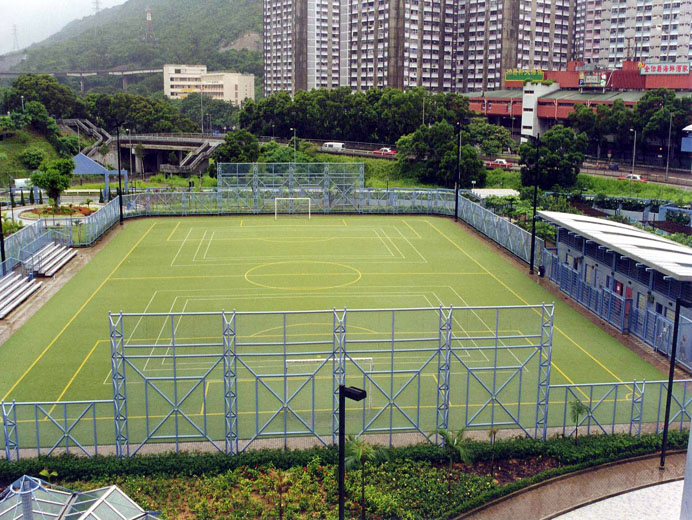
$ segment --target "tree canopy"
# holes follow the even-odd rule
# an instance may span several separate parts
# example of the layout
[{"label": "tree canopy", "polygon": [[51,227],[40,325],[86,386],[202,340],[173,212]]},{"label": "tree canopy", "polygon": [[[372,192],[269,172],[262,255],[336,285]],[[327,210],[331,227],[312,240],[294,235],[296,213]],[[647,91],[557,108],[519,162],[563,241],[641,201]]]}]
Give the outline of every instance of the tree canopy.
[{"label": "tree canopy", "polygon": [[245,130],[237,130],[226,135],[222,144],[218,147],[214,153],[213,158],[216,163],[226,162],[233,163],[249,163],[256,162],[259,156],[259,143],[257,137],[251,133]]},{"label": "tree canopy", "polygon": [[[421,125],[414,133],[401,137],[397,142],[397,169],[400,176],[411,177],[423,182],[436,184],[448,187],[453,187],[457,178],[458,142],[453,126],[445,121],[441,121],[429,125]],[[462,142],[461,157],[459,161],[460,179],[460,187],[470,187],[475,180],[479,187],[485,184],[485,168],[474,147]]]},{"label": "tree canopy", "polygon": [[[576,134],[572,129],[561,125],[556,125],[540,137],[540,146],[538,151],[535,142],[527,142],[522,144],[519,149],[520,161],[522,165],[521,171],[522,185],[527,186],[534,185],[534,178],[537,170],[537,180],[539,188],[547,190],[557,186],[568,188],[576,184],[577,178],[587,145],[587,138],[585,133]],[[537,166],[537,152],[539,153]]]},{"label": "tree canopy", "polygon": [[254,101],[248,101],[240,112],[239,119],[241,126],[258,135],[288,138],[292,136],[291,128],[295,128],[298,137],[305,138],[394,143],[403,135],[413,133],[423,122],[423,110],[425,110],[425,124],[431,124],[442,121],[454,124],[460,121],[465,123],[470,117],[471,113],[468,107],[468,99],[458,94],[430,94],[421,89],[405,91],[393,88],[371,89],[364,92],[352,92],[347,86],[333,90],[321,89],[297,92],[293,98],[285,91]]},{"label": "tree canopy", "polygon": [[74,169],[76,165],[72,159],[54,159],[41,164],[38,170],[32,173],[30,177],[32,184],[44,190],[52,200],[54,206],[57,206],[61,193],[69,187],[73,174]]}]

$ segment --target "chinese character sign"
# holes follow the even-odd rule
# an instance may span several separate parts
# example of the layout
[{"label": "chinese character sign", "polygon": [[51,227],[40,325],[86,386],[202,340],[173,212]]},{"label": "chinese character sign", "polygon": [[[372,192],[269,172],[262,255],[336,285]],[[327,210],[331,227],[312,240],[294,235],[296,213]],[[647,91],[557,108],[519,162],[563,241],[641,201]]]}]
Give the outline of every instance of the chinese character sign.
[{"label": "chinese character sign", "polygon": [[640,64],[639,70],[641,75],[688,75],[690,72],[690,62],[678,62],[676,63],[646,63]]}]

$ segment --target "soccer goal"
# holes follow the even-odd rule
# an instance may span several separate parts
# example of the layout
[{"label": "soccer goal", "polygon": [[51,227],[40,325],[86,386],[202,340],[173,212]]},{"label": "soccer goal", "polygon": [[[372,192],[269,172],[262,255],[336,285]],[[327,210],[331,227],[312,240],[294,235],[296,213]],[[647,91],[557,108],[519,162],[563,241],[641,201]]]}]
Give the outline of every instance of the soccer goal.
[{"label": "soccer goal", "polygon": [[[355,357],[346,359],[346,373],[349,380],[353,377],[359,378],[358,386],[365,385],[367,393],[367,405],[369,409],[372,408],[373,399],[372,382],[370,378],[364,378],[364,373],[371,376],[374,370],[374,362],[372,357]],[[324,358],[308,358],[285,359],[286,373],[288,377],[301,375],[303,376],[311,374],[326,362]],[[331,371],[332,361],[328,361],[326,364],[329,371]]]},{"label": "soccer goal", "polygon": [[275,220],[277,220],[279,214],[292,214],[307,215],[308,219],[311,220],[311,199],[308,197],[278,197],[274,199],[275,205]]}]

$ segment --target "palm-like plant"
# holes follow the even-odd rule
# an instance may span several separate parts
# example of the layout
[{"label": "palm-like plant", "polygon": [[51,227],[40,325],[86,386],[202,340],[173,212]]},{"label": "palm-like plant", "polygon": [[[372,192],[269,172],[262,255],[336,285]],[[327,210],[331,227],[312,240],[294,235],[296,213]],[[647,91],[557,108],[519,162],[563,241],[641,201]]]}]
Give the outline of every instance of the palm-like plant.
[{"label": "palm-like plant", "polygon": [[582,416],[589,412],[589,407],[577,399],[577,400],[570,402],[570,414],[571,418],[575,424],[575,444],[578,444],[578,427]]},{"label": "palm-like plant", "polygon": [[367,444],[361,437],[357,437],[349,436],[345,448],[346,451],[345,466],[349,470],[359,466],[361,470],[361,501],[360,505],[361,513],[361,519],[365,520],[365,511],[366,507],[365,496],[366,464],[374,462],[382,456],[382,452],[371,445]]},{"label": "palm-like plant", "polygon": [[444,450],[449,460],[449,466],[447,478],[448,482],[448,492],[451,492],[451,479],[454,459],[458,456],[466,465],[471,465],[471,459],[466,439],[464,439],[465,429],[463,428],[455,432],[444,429],[437,429],[433,435],[438,435],[442,437]]}]

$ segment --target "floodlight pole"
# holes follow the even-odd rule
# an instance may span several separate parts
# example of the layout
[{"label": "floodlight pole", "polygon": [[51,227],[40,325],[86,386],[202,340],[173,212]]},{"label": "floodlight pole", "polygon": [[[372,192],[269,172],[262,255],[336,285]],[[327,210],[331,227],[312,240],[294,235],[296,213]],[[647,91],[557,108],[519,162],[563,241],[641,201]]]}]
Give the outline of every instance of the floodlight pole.
[{"label": "floodlight pole", "polygon": [[534,140],[536,144],[536,156],[534,168],[534,184],[533,203],[532,226],[531,239],[530,262],[529,274],[533,276],[534,272],[535,246],[536,232],[537,195],[538,187],[538,175],[540,151],[540,133],[535,136],[523,134],[524,137],[530,140]]},{"label": "floodlight pole", "polygon": [[119,131],[120,123],[116,127],[117,154],[118,179],[119,195],[119,222],[122,227],[123,224],[123,198],[121,176],[121,156],[120,139],[120,135]]},{"label": "floodlight pole", "polygon": [[5,262],[6,258],[4,240],[4,233],[2,225],[3,225],[2,210],[1,203],[0,206],[0,251],[2,266],[2,275],[5,276]]},{"label": "floodlight pole", "polygon": [[673,332],[671,352],[670,353],[670,362],[668,382],[666,400],[665,415],[662,440],[661,454],[659,470],[664,470],[667,447],[667,442],[669,423],[671,402],[675,363],[677,347],[681,306],[688,308],[692,306],[692,302],[686,301],[678,297],[676,301]]},{"label": "floodlight pole", "polygon": [[457,122],[458,130],[458,143],[457,166],[457,172],[455,184],[455,221],[458,221],[458,206],[459,196],[460,174],[460,170],[461,148],[461,126],[459,122]]},{"label": "floodlight pole", "polygon": [[339,433],[338,431],[339,445],[338,478],[338,498],[339,520],[344,520],[345,510],[344,506],[345,502],[345,416],[345,401],[347,397],[355,401],[362,401],[367,395],[365,390],[353,387],[346,387],[343,385],[339,385]]}]

